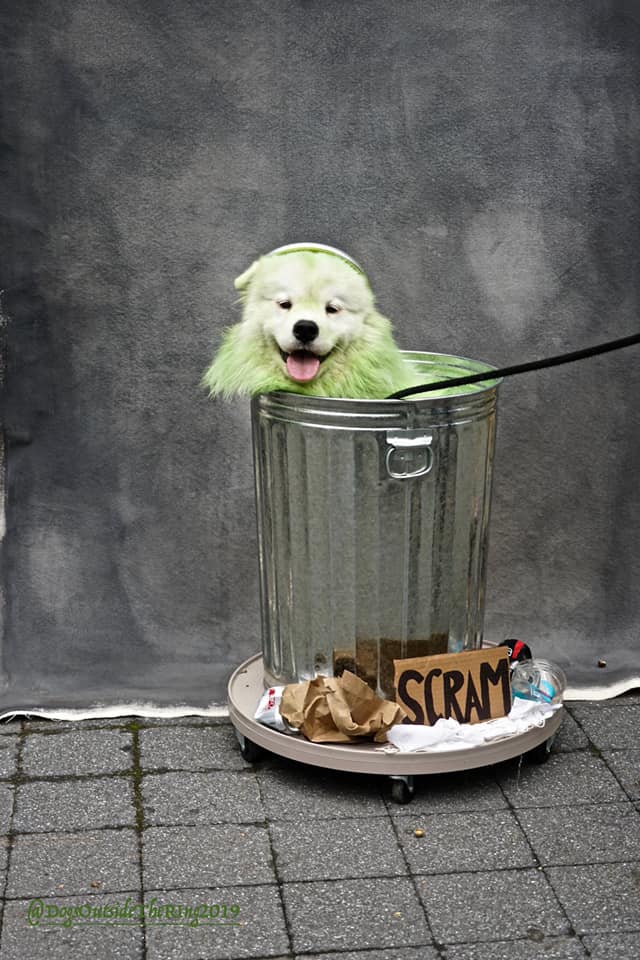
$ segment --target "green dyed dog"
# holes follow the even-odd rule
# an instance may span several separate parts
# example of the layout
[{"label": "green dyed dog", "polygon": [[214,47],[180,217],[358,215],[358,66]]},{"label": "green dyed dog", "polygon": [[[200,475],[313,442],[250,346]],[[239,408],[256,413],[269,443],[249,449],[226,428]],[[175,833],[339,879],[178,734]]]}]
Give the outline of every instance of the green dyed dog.
[{"label": "green dyed dog", "polygon": [[235,282],[243,304],[242,321],[225,332],[221,347],[204,377],[204,384],[212,394],[249,396],[276,391],[287,391],[314,396],[361,399],[379,399],[418,382],[417,372],[404,360],[393,338],[391,322],[376,311],[374,296],[364,273],[357,263],[341,251],[318,244],[294,244],[276,250],[254,262]]}]

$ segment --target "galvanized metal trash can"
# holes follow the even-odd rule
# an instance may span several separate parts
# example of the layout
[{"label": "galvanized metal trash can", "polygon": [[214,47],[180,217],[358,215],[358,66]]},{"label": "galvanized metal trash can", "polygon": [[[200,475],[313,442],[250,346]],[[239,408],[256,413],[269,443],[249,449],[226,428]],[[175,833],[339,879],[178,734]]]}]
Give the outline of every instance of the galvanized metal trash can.
[{"label": "galvanized metal trash can", "polygon": [[[393,698],[393,659],[476,648],[482,643],[486,565],[498,380],[406,400],[382,401],[325,399],[284,392],[258,396],[252,402],[252,417],[259,545],[263,658],[266,684],[296,682],[349,669],[361,676],[382,696]],[[424,368],[425,381],[493,370],[487,364],[452,356],[406,351],[405,359]]]}]

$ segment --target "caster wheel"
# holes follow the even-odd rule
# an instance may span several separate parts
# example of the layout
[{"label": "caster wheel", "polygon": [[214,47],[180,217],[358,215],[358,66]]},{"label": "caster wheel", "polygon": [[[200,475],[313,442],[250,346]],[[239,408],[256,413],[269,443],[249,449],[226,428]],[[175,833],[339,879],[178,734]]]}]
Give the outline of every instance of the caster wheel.
[{"label": "caster wheel", "polygon": [[411,781],[400,778],[393,777],[391,780],[391,798],[393,802],[402,805],[408,804],[411,800],[414,794],[414,787]]},{"label": "caster wheel", "polygon": [[264,751],[263,748],[257,745],[247,738],[236,732],[236,734],[239,744],[241,756],[249,763],[254,763],[262,759],[264,755]]},{"label": "caster wheel", "polygon": [[532,764],[539,765],[546,763],[551,753],[551,749],[555,738],[551,737],[531,750],[522,755],[524,762]]}]

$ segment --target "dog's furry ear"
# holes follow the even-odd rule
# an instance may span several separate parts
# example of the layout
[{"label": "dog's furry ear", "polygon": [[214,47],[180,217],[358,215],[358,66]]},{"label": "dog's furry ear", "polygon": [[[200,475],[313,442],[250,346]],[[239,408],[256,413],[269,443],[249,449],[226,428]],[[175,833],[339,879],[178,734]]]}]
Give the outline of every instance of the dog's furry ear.
[{"label": "dog's furry ear", "polygon": [[249,268],[236,278],[234,282],[234,287],[240,291],[245,291],[253,278],[257,270],[260,261],[256,260],[251,264]]}]

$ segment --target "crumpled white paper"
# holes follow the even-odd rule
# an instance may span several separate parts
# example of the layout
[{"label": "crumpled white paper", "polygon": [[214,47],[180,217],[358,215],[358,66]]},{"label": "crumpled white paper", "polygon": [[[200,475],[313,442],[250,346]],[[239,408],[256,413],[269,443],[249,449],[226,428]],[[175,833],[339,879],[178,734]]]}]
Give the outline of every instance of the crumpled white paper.
[{"label": "crumpled white paper", "polygon": [[515,698],[511,710],[507,716],[476,724],[462,724],[454,719],[440,719],[432,726],[409,724],[397,724],[387,731],[387,744],[381,748],[386,752],[432,752],[462,749],[507,738],[524,733],[534,727],[542,727],[545,723],[562,705],[561,703],[547,704],[536,701]]}]

